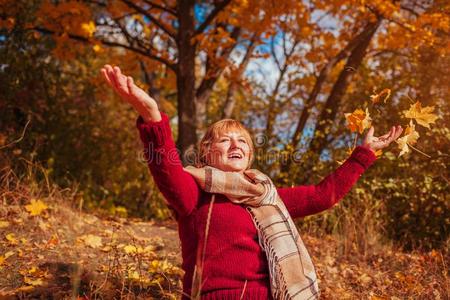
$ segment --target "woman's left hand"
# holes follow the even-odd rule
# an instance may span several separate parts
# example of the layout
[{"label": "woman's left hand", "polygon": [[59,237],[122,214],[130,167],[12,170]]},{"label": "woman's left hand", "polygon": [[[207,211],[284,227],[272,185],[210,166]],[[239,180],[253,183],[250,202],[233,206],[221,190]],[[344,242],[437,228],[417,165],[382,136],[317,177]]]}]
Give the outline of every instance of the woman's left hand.
[{"label": "woman's left hand", "polygon": [[371,150],[375,152],[377,150],[382,149],[388,146],[393,141],[397,139],[401,134],[403,130],[403,128],[399,125],[395,126],[392,126],[391,130],[386,134],[379,137],[376,137],[372,134],[374,134],[374,128],[375,127],[371,126],[366,135],[363,142],[363,146],[369,147]]}]

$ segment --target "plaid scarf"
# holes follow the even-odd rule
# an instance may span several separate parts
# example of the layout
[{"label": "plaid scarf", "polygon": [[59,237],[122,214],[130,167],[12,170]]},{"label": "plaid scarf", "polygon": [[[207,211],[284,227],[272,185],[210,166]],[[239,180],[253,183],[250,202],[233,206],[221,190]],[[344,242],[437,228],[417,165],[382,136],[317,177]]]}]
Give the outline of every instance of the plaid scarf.
[{"label": "plaid scarf", "polygon": [[266,254],[269,267],[271,291],[273,298],[277,300],[298,299],[318,299],[320,293],[318,287],[317,279],[313,263],[293,221],[277,192],[276,188],[268,176],[256,169],[245,170],[243,174],[238,172],[226,172],[210,166],[199,168],[190,166],[183,168],[193,176],[203,190],[209,193],[216,193],[225,195],[231,202],[245,205],[245,209],[249,212],[258,231],[259,243]]}]

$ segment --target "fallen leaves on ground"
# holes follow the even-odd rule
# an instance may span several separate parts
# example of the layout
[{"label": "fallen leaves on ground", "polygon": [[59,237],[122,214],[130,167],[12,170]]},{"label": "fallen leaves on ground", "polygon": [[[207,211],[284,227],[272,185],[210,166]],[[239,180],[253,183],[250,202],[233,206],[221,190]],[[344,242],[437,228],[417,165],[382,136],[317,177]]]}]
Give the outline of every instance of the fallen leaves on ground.
[{"label": "fallen leaves on ground", "polygon": [[[51,203],[52,209],[46,212],[45,219],[31,217],[44,211],[42,203],[50,203],[47,199],[41,203],[35,201],[30,204],[5,206],[0,208],[0,219],[6,231],[1,232],[0,245],[0,287],[0,297],[19,295],[23,298],[32,298],[71,297],[73,290],[78,291],[80,297],[97,295],[106,298],[122,298],[126,295],[140,295],[146,298],[175,299],[176,289],[181,287],[182,272],[179,266],[181,262],[178,250],[178,234],[174,231],[162,226],[155,226],[154,222],[130,221],[125,219],[105,220],[89,214],[82,214],[63,205]],[[21,224],[13,227],[12,224]]]},{"label": "fallen leaves on ground", "polygon": [[34,199],[31,199],[30,204],[29,204],[25,206],[26,210],[30,213],[31,216],[35,216],[40,215],[43,211],[47,209],[48,207],[43,201]]},{"label": "fallen leaves on ground", "polygon": [[[20,294],[22,298],[74,297],[83,298],[123,299],[132,297],[146,299],[177,299],[181,297],[182,280],[181,257],[176,224],[170,223],[160,226],[154,222],[144,222],[130,219],[106,220],[51,203],[52,209],[47,219],[31,218],[24,223],[21,214],[28,214],[22,206],[0,208],[0,220],[22,226],[8,226],[0,242],[0,287],[0,296],[16,296]],[[323,299],[408,299],[431,295],[435,298],[445,299],[447,276],[448,254],[442,251],[434,250],[428,253],[404,253],[391,247],[385,247],[362,254],[356,251],[342,254],[342,243],[333,237],[327,236],[321,239],[305,235],[304,240],[313,259],[317,271]]]},{"label": "fallen leaves on ground", "polygon": [[97,248],[102,247],[102,239],[101,237],[90,234],[86,235],[81,238],[84,242],[86,246],[88,246],[92,248]]}]

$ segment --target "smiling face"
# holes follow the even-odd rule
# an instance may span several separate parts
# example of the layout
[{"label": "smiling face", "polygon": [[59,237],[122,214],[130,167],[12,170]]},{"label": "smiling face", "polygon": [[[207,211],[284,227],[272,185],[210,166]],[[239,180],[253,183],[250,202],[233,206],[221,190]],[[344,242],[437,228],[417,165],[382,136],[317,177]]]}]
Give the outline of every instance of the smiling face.
[{"label": "smiling face", "polygon": [[242,172],[247,169],[250,157],[250,147],[244,135],[237,131],[228,131],[230,132],[225,132],[219,135],[217,139],[212,142],[210,149],[207,155],[207,161],[209,165],[224,171]]},{"label": "smiling face", "polygon": [[197,167],[202,167],[208,165],[226,171],[242,172],[249,168],[253,162],[254,158],[254,146],[249,132],[239,121],[232,119],[223,119],[209,126],[205,134],[199,144],[199,152],[196,163]]}]

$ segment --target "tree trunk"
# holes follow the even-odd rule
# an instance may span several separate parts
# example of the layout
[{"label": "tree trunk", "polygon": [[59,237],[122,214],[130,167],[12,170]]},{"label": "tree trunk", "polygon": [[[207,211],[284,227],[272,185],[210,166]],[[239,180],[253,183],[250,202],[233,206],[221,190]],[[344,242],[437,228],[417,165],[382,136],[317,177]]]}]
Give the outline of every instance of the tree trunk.
[{"label": "tree trunk", "polygon": [[192,158],[190,155],[195,148],[197,142],[196,127],[197,129],[196,118],[195,93],[195,55],[196,45],[191,43],[191,40],[194,35],[195,30],[194,15],[194,0],[177,0],[179,27],[177,39],[178,57],[178,62],[176,70],[177,74],[178,110],[178,130],[177,147],[180,152],[182,161],[185,165],[192,162]]},{"label": "tree trunk", "polygon": [[235,96],[238,90],[239,86],[238,81],[242,80],[241,77],[244,71],[247,67],[254,49],[255,45],[256,34],[253,34],[243,59],[240,64],[238,68],[239,71],[236,79],[231,81],[228,89],[221,116],[222,119],[229,118],[232,116],[236,101],[236,97]]},{"label": "tree trunk", "polygon": [[[208,100],[211,95],[213,91],[213,87],[224,71],[224,67],[217,64],[212,63],[211,64],[207,58],[206,68],[206,72],[205,77],[200,84],[196,92],[196,105],[197,118],[198,134],[203,134],[206,126],[207,114],[207,106]],[[237,45],[237,41],[241,31],[241,27],[234,27],[230,33],[230,37],[236,42],[226,48],[216,52],[215,57],[221,57],[224,59],[228,59],[233,50]]]},{"label": "tree trunk", "polygon": [[[372,38],[380,24],[381,20],[376,22],[367,24],[360,34],[353,38],[343,50],[323,67],[313,89],[310,94],[298,122],[292,139],[290,143],[291,148],[295,150],[301,138],[301,134],[303,131],[312,109],[316,103],[317,98],[333,67],[343,59],[348,58],[345,66],[334,85],[332,90],[324,106],[323,112],[319,115],[317,124],[319,124],[315,130],[313,140],[310,145],[310,150],[319,154],[327,143],[326,136],[322,137],[320,131],[328,130],[330,124],[325,124],[323,120],[329,118],[334,119],[342,97],[345,92],[352,74],[359,66],[364,58],[366,49],[369,45]],[[290,156],[284,165],[281,166],[281,172],[289,173],[293,162],[293,161]],[[310,160],[311,164],[315,162]]]},{"label": "tree trunk", "polygon": [[353,74],[360,66],[367,50],[373,37],[381,22],[379,19],[377,22],[369,23],[358,44],[351,53],[343,69],[340,73],[322,110],[318,118],[314,132],[313,138],[308,149],[314,153],[320,154],[327,144],[327,137],[330,132],[340,104]]}]

